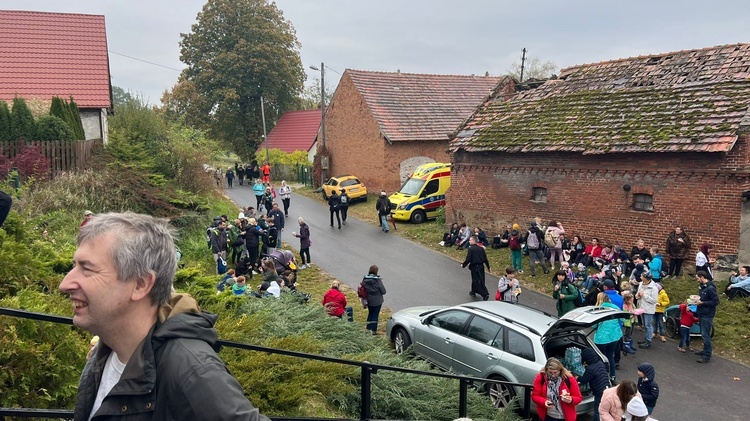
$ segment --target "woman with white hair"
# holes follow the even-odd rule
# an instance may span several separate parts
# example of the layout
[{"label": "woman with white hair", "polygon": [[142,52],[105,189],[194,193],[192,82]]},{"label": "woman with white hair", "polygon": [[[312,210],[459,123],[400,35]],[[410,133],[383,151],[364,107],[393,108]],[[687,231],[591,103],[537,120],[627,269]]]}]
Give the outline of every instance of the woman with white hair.
[{"label": "woman with white hair", "polygon": [[298,222],[300,226],[300,233],[292,232],[292,235],[300,239],[300,250],[301,264],[299,269],[309,268],[311,265],[311,261],[310,254],[309,250],[311,246],[310,233],[308,225],[304,221],[303,217],[299,217]]}]

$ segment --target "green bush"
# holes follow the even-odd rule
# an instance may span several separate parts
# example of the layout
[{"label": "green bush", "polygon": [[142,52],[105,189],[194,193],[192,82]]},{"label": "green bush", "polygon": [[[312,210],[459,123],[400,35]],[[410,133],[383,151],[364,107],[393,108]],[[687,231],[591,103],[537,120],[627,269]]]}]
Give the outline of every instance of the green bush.
[{"label": "green bush", "polygon": [[74,140],[74,134],[66,122],[60,118],[53,115],[48,115],[42,116],[38,119],[38,131],[37,140],[51,141],[52,140]]},{"label": "green bush", "polygon": [[12,104],[11,115],[11,139],[14,140],[18,139],[31,140],[35,140],[37,133],[36,123],[29,107],[23,98],[15,97]]},{"label": "green bush", "polygon": [[12,136],[11,119],[11,113],[7,103],[3,100],[0,100],[0,141],[6,141],[13,140]]}]

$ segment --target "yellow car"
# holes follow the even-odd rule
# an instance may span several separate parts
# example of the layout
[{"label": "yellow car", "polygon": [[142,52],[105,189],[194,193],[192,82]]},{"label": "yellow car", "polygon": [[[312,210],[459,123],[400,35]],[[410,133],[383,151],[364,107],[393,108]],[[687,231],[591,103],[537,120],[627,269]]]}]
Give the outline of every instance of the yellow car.
[{"label": "yellow car", "polygon": [[339,195],[343,188],[352,201],[357,200],[367,201],[367,190],[357,177],[350,175],[344,175],[346,176],[341,176],[329,178],[322,188],[322,196],[326,201],[335,189]]}]

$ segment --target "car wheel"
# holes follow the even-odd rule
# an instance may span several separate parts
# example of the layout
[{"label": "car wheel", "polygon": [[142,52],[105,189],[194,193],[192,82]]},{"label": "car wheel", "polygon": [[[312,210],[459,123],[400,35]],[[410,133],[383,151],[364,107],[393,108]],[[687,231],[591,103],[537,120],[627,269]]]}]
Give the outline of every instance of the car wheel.
[{"label": "car wheel", "polygon": [[679,328],[676,324],[675,319],[671,318],[667,318],[666,323],[666,332],[669,337],[673,339],[677,337],[679,332]]},{"label": "car wheel", "polygon": [[328,201],[328,196],[326,194],[325,190],[322,190],[322,196],[325,201]]},{"label": "car wheel", "polygon": [[393,344],[395,351],[397,355],[403,355],[406,351],[411,345],[411,340],[407,332],[402,328],[397,328],[394,335],[393,340]]},{"label": "car wheel", "polygon": [[410,220],[413,224],[419,224],[423,223],[426,219],[426,216],[424,212],[420,210],[417,210],[412,213]]},{"label": "car wheel", "polygon": [[[514,388],[506,384],[492,383],[488,385],[487,392],[491,402],[496,409],[505,409],[509,407],[512,401],[515,396],[515,392]],[[508,381],[504,377],[498,376],[494,376],[489,378],[495,380]]]}]

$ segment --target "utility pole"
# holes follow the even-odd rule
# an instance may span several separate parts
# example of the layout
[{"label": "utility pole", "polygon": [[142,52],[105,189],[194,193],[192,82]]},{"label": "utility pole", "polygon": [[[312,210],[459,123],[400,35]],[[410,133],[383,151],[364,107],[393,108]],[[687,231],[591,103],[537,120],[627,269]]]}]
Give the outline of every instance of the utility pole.
[{"label": "utility pole", "polygon": [[263,96],[260,97],[261,106],[262,120],[263,134],[265,142],[266,160],[266,162],[270,164],[270,160],[268,146],[268,142],[266,130],[266,126],[264,110],[264,103]]},{"label": "utility pole", "polygon": [[520,82],[523,82],[523,78],[525,63],[527,49],[524,47],[522,51],[522,58],[520,76]]},{"label": "utility pole", "polygon": [[[325,66],[324,62],[321,62],[321,68],[320,66],[321,76],[321,141],[323,150],[325,150],[326,143],[325,122],[325,78]],[[321,185],[326,182],[326,168],[321,164]]]}]

